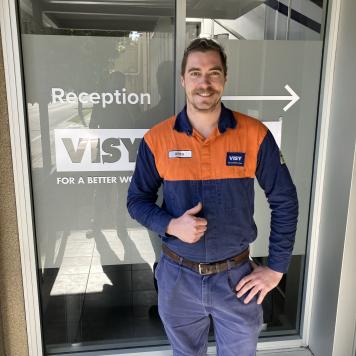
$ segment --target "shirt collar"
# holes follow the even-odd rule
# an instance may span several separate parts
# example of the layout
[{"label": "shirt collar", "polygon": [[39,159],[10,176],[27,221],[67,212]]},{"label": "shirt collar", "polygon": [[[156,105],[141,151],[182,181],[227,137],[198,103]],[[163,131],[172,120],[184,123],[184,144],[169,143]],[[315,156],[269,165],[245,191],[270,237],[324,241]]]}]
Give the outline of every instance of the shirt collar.
[{"label": "shirt collar", "polygon": [[[236,127],[237,123],[234,116],[232,111],[224,106],[221,102],[221,111],[218,123],[218,128],[220,133],[224,133],[228,128],[232,128],[232,129]],[[192,135],[193,129],[191,124],[187,116],[186,105],[181,112],[177,115],[174,126],[174,129],[180,132],[184,132],[188,135]]]}]

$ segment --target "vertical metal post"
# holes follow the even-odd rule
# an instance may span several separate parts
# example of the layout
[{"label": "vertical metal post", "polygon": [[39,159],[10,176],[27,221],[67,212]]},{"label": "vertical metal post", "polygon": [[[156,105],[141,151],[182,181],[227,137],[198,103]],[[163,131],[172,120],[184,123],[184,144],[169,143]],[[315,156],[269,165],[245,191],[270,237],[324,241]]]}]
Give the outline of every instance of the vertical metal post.
[{"label": "vertical metal post", "polygon": [[279,13],[278,9],[275,10],[274,27],[274,35],[273,39],[276,40],[278,39],[278,27]]},{"label": "vertical metal post", "polygon": [[290,25],[291,16],[292,6],[292,0],[289,0],[288,5],[288,14],[287,18],[286,33],[285,39],[287,40],[289,39]]},{"label": "vertical metal post", "polygon": [[175,99],[175,113],[177,113],[181,110],[185,103],[185,95],[180,82],[180,67],[185,47],[186,27],[186,0],[176,0],[175,5],[176,9],[175,44]]}]

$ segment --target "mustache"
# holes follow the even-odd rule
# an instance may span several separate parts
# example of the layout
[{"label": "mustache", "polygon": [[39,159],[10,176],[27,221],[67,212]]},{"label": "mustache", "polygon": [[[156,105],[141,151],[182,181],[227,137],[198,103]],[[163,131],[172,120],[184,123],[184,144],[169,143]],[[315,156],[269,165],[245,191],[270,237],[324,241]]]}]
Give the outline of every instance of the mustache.
[{"label": "mustache", "polygon": [[211,94],[216,93],[216,91],[211,89],[199,89],[201,90],[197,89],[199,90],[195,90],[194,89],[193,94]]}]

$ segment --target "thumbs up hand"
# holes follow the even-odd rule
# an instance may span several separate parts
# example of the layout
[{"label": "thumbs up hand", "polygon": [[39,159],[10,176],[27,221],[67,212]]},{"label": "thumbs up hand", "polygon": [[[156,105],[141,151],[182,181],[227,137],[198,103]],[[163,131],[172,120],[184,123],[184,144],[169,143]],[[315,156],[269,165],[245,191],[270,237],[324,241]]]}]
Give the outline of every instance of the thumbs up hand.
[{"label": "thumbs up hand", "polygon": [[203,235],[207,229],[207,220],[203,218],[196,217],[195,215],[201,211],[202,207],[201,201],[195,206],[188,210],[182,215],[178,218],[173,218],[168,225],[167,229],[167,233],[174,236],[187,243],[194,243],[200,240]]}]

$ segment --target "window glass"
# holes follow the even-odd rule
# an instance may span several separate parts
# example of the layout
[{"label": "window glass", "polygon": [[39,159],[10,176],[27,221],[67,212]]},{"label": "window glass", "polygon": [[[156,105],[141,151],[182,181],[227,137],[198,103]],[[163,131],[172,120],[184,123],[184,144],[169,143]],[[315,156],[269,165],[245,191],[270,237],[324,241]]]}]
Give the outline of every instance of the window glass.
[{"label": "window glass", "polygon": [[[299,219],[292,261],[288,272],[283,278],[279,286],[268,295],[263,304],[264,314],[264,327],[261,337],[299,333],[300,314],[307,232],[316,127],[323,40],[322,25],[326,4],[322,0],[248,1],[200,1],[188,0],[186,15],[186,43],[197,37],[210,37],[220,42],[226,50],[228,66],[227,82],[224,92],[226,106],[234,110],[259,119],[265,123],[274,135],[297,188],[299,203]],[[255,212],[254,216],[258,229],[258,238],[252,245],[252,254],[257,262],[263,264],[267,262],[270,225],[270,210],[264,193],[256,182],[255,187]],[[294,95],[296,101],[289,105]],[[283,97],[276,100],[276,96]]]},{"label": "window glass", "polygon": [[144,132],[157,122],[173,114],[174,106],[174,2],[165,0],[141,2],[113,1],[33,1],[20,1],[21,36],[31,164],[43,331],[46,353],[155,345],[168,342],[157,312],[157,294],[153,274],[153,267],[158,258],[160,241],[157,237],[132,220],[126,211],[126,196],[136,157],[137,149]]},{"label": "window glass", "polygon": [[[127,190],[135,164],[137,149],[144,132],[155,124],[174,114],[175,92],[175,60],[182,55],[175,50],[176,43],[189,42],[198,36],[214,38],[224,46],[228,59],[228,79],[224,94],[224,104],[229,108],[257,118],[265,123],[275,136],[297,187],[300,211],[296,242],[289,271],[280,284],[264,301],[264,337],[299,333],[301,302],[317,114],[326,1],[312,0],[186,0],[185,32],[175,33],[176,16],[174,0],[111,1],[19,0],[19,11],[31,170],[43,335],[46,354],[169,344],[157,311],[157,288],[153,274],[160,251],[160,240],[129,217],[126,207]],[[270,212],[264,194],[256,183],[255,219],[258,227],[258,238],[252,247],[252,253],[257,263],[265,263],[268,255]]]},{"label": "window glass", "polygon": [[238,1],[232,0],[217,1],[211,0],[203,1],[191,0],[187,0],[187,7],[186,30],[188,38],[194,38],[199,36],[208,37],[213,37],[217,39],[252,40],[323,40],[322,24],[325,12],[325,1],[321,0],[243,0]]}]

